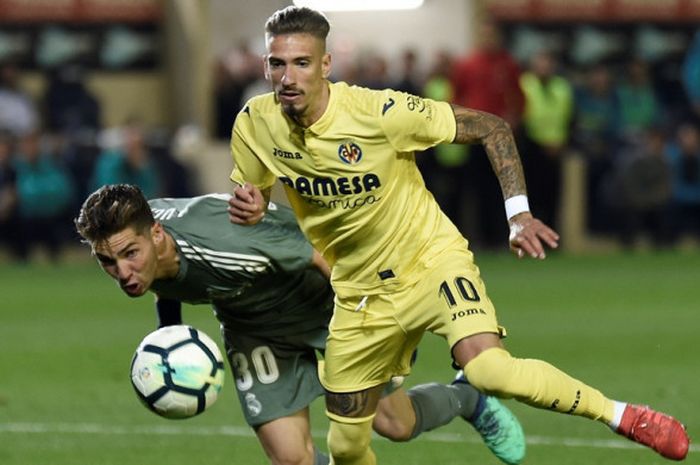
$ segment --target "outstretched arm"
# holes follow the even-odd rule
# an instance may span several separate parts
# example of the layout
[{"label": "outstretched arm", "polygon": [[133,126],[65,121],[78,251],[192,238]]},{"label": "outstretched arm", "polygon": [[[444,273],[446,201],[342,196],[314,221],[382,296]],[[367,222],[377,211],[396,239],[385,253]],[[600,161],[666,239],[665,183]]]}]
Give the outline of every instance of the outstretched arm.
[{"label": "outstretched arm", "polygon": [[554,248],[558,247],[559,235],[549,227],[531,215],[525,198],[527,192],[523,169],[511,129],[505,121],[495,115],[454,105],[452,105],[456,121],[455,143],[480,143],[484,146],[493,170],[498,179],[506,203],[515,206],[513,211],[507,211],[510,228],[510,248],[521,258],[528,255],[534,258],[545,259],[544,244]]}]

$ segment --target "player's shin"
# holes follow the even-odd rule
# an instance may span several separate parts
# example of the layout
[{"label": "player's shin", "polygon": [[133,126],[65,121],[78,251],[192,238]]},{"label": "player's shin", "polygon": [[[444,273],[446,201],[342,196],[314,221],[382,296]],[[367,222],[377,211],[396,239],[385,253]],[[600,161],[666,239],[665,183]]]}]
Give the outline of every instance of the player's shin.
[{"label": "player's shin", "polygon": [[414,438],[423,432],[430,431],[448,423],[457,416],[468,418],[472,416],[479,399],[479,393],[472,387],[466,384],[456,385],[444,385],[436,383],[430,383],[413,387],[407,392],[415,412],[416,422],[410,439]]},{"label": "player's shin", "polygon": [[539,360],[514,358],[506,351],[500,348],[492,348],[482,352],[464,367],[465,374],[472,385],[481,391],[502,398],[513,398],[535,407],[557,411],[563,413],[581,416],[610,423],[614,413],[614,403],[597,390],[568,375],[550,364]]},{"label": "player's shin", "polygon": [[368,417],[358,418],[353,418],[343,417],[327,412],[330,422],[327,439],[329,451],[334,465],[376,465],[376,458],[370,447],[372,428],[372,423],[374,415]]}]

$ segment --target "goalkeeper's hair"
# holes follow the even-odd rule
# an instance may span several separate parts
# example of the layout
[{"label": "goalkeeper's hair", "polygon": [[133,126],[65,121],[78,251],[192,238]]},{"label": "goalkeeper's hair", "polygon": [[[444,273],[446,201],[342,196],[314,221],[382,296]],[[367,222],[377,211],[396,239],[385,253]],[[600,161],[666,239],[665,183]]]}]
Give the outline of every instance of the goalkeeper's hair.
[{"label": "goalkeeper's hair", "polygon": [[84,240],[93,245],[103,243],[113,235],[131,227],[139,234],[144,234],[155,222],[151,209],[142,191],[138,186],[127,184],[113,184],[100,187],[87,198],[81,208],[78,216],[74,221],[75,227]]},{"label": "goalkeeper's hair", "polygon": [[325,41],[328,35],[330,29],[330,25],[326,17],[320,12],[307,7],[288,6],[275,12],[270,16],[265,25],[265,33],[272,36],[288,34],[306,33]]}]

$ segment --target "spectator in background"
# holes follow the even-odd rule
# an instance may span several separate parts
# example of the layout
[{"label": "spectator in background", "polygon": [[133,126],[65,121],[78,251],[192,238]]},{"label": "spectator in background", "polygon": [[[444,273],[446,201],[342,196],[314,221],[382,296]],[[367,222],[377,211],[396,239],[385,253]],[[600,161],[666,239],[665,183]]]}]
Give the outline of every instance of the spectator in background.
[{"label": "spectator in background", "polygon": [[471,108],[491,113],[501,117],[507,121],[513,129],[518,128],[521,122],[524,100],[522,92],[519,86],[520,68],[516,61],[504,46],[500,27],[495,21],[485,20],[478,25],[475,48],[471,54],[464,58],[456,60],[452,69],[451,78],[454,89],[454,103],[461,105],[467,105]]},{"label": "spectator in background", "polygon": [[453,58],[449,51],[442,50],[435,53],[434,61],[428,74],[425,84],[415,95],[421,95],[425,97],[432,98],[440,101],[451,102],[454,100],[454,88],[450,76],[453,65]]},{"label": "spectator in background", "polygon": [[[247,84],[243,90],[241,97],[241,101],[243,105],[250,99],[258,95],[272,91],[269,83],[265,77],[264,62],[262,59],[258,59],[249,66],[249,79]],[[232,121],[230,125],[232,128]]]},{"label": "spectator in background", "polygon": [[523,119],[524,131],[524,139],[521,151],[522,162],[526,177],[529,181],[528,186],[534,209],[533,213],[540,217],[545,224],[558,225],[558,213],[561,185],[561,162],[569,142],[574,103],[572,87],[567,79],[557,74],[557,64],[553,54],[542,50],[531,57],[529,70],[522,75],[520,80],[525,99],[525,107]]},{"label": "spectator in background", "polygon": [[601,198],[601,183],[604,177],[612,168],[616,152],[619,148],[619,132],[620,110],[618,99],[609,67],[601,63],[592,66],[584,72],[584,83],[576,89],[574,100],[574,123],[572,128],[571,141],[573,147],[582,154],[586,162],[586,183],[587,203],[586,221],[589,231],[595,233],[608,233],[612,231],[611,216],[605,210],[605,205]]},{"label": "spectator in background", "polygon": [[700,118],[700,28],[695,34],[693,39],[686,53],[682,66],[682,81],[688,98],[690,102],[691,110],[696,118]]},{"label": "spectator in background", "polygon": [[633,247],[645,232],[649,233],[655,246],[660,247],[669,245],[670,237],[669,211],[672,185],[670,166],[665,154],[666,136],[662,130],[651,128],[644,131],[643,136],[620,153],[608,175],[603,188],[605,199],[614,222],[617,234],[624,247]]},{"label": "spectator in background", "polygon": [[667,147],[667,156],[671,166],[673,188],[672,201],[674,231],[679,239],[688,234],[697,238],[700,237],[700,131],[695,123],[685,122],[678,128],[675,138]]},{"label": "spectator in background", "polygon": [[144,130],[140,123],[132,121],[121,129],[121,142],[119,147],[104,150],[99,156],[92,177],[92,186],[94,190],[104,185],[121,183],[138,185],[147,198],[154,198],[162,195],[162,182],[159,171],[149,148],[146,144]]},{"label": "spectator in background", "polygon": [[176,154],[175,135],[169,131],[161,128],[150,130],[145,138],[144,143],[150,153],[150,157],[156,169],[158,179],[159,190],[161,194],[169,197],[192,197],[193,195],[196,175],[194,171],[194,167],[189,166],[178,157],[181,153]]},{"label": "spectator in background", "polygon": [[32,98],[19,87],[19,70],[15,64],[11,63],[0,64],[0,129],[5,129],[9,131],[16,137],[21,137],[37,130],[39,119],[35,103]]},{"label": "spectator in background", "polygon": [[101,151],[98,142],[99,133],[94,133],[91,131],[82,131],[78,134],[55,133],[51,135],[57,156],[61,159],[73,178],[76,191],[74,211],[80,207],[79,200],[85,197],[91,188],[91,178],[94,171],[97,160]]},{"label": "spectator in background", "polygon": [[392,84],[389,75],[389,66],[385,57],[375,52],[371,52],[361,59],[358,79],[359,79],[358,85],[372,89],[379,90],[387,88]]},{"label": "spectator in background", "polygon": [[622,80],[618,83],[616,91],[620,105],[620,129],[623,139],[634,144],[642,137],[643,133],[661,120],[662,109],[651,79],[647,63],[640,58],[632,58],[626,63],[625,72]]},{"label": "spectator in background", "polygon": [[214,62],[214,87],[215,137],[219,139],[229,139],[235,115],[239,112],[245,102],[243,95],[249,85],[257,79],[256,70],[262,60],[259,56],[252,52],[247,42],[242,42]]},{"label": "spectator in background", "polygon": [[52,132],[56,145],[56,151],[64,161],[74,180],[76,190],[74,210],[80,207],[78,201],[86,196],[90,188],[89,181],[98,153],[96,139],[101,127],[101,104],[86,86],[84,68],[76,64],[69,64],[49,71],[47,88],[43,98],[44,119],[48,130]]},{"label": "spectator in background", "polygon": [[200,170],[201,166],[197,161],[201,159],[201,154],[207,150],[207,139],[204,135],[204,131],[198,125],[182,125],[176,131],[171,140],[169,153],[172,161],[176,169],[168,173],[166,177],[180,177],[175,182],[180,184],[179,189],[172,185],[166,189],[167,195],[174,197],[192,197],[202,192],[202,185],[205,184]]},{"label": "spectator in background", "polygon": [[214,64],[213,78],[214,124],[214,137],[218,139],[226,139],[227,127],[230,133],[231,119],[231,115],[236,114],[236,110],[240,110],[242,90],[244,89],[230,77],[224,64],[221,60],[217,60]]},{"label": "spectator in background", "polygon": [[412,49],[406,49],[401,53],[400,72],[399,78],[396,83],[390,86],[393,89],[409,93],[413,95],[422,95],[422,80],[420,77],[417,67],[418,57],[416,51]]},{"label": "spectator in background", "polygon": [[21,233],[19,227],[17,193],[17,175],[16,170],[13,164],[14,144],[14,140],[12,134],[6,130],[0,130],[0,243],[4,244],[15,258],[22,258],[22,254],[20,244],[20,237]]},{"label": "spectator in background", "polygon": [[[440,144],[432,148],[425,150],[425,155],[415,157],[425,180],[427,187],[433,194],[442,210],[453,222],[465,236],[471,237],[471,226],[473,222],[468,221],[465,209],[468,203],[463,200],[468,194],[465,181],[466,173],[465,167],[469,156],[469,147],[462,144]],[[440,51],[435,56],[435,61],[428,75],[424,88],[418,95],[440,101],[452,102],[454,92],[450,77],[450,73],[452,66],[452,57],[448,51]]]},{"label": "spectator in background", "polygon": [[56,133],[61,133],[69,137],[76,135],[84,131],[95,133],[101,128],[101,109],[98,101],[87,88],[84,81],[84,71],[79,65],[69,65],[50,71],[48,83],[44,98],[46,126],[49,131]]},{"label": "spectator in background", "polygon": [[[453,103],[466,107],[495,114],[507,121],[516,134],[521,121],[524,99],[519,85],[520,67],[504,46],[499,24],[489,20],[484,20],[479,24],[476,36],[476,47],[470,55],[456,61],[451,72],[451,80],[454,91]],[[502,248],[502,238],[508,235],[507,224],[502,220],[505,215],[500,187],[495,177],[482,175],[491,169],[484,149],[479,144],[469,147],[470,155],[462,182],[470,187],[472,191],[470,202],[475,205],[478,229],[474,231],[470,242],[476,246],[498,249]]]},{"label": "spectator in background", "polygon": [[70,230],[71,205],[74,200],[74,188],[72,179],[66,170],[51,152],[42,146],[41,133],[33,132],[21,138],[16,158],[17,178],[17,190],[20,226],[22,232],[20,254],[23,259],[28,258],[32,245],[42,244],[46,247],[52,262],[57,260],[62,246]]}]

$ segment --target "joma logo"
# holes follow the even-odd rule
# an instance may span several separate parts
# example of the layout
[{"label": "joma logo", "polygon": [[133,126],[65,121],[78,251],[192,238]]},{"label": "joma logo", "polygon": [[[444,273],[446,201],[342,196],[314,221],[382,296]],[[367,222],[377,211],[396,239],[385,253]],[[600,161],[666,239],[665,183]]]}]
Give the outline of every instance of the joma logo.
[{"label": "joma logo", "polygon": [[470,309],[461,310],[452,313],[452,320],[450,321],[455,321],[455,320],[463,317],[477,314],[481,314],[486,315],[486,313],[483,309],[479,308],[468,308]]},{"label": "joma logo", "polygon": [[276,157],[290,159],[303,159],[302,155],[298,152],[294,152],[286,151],[276,148],[274,148],[273,151],[273,155]]}]

